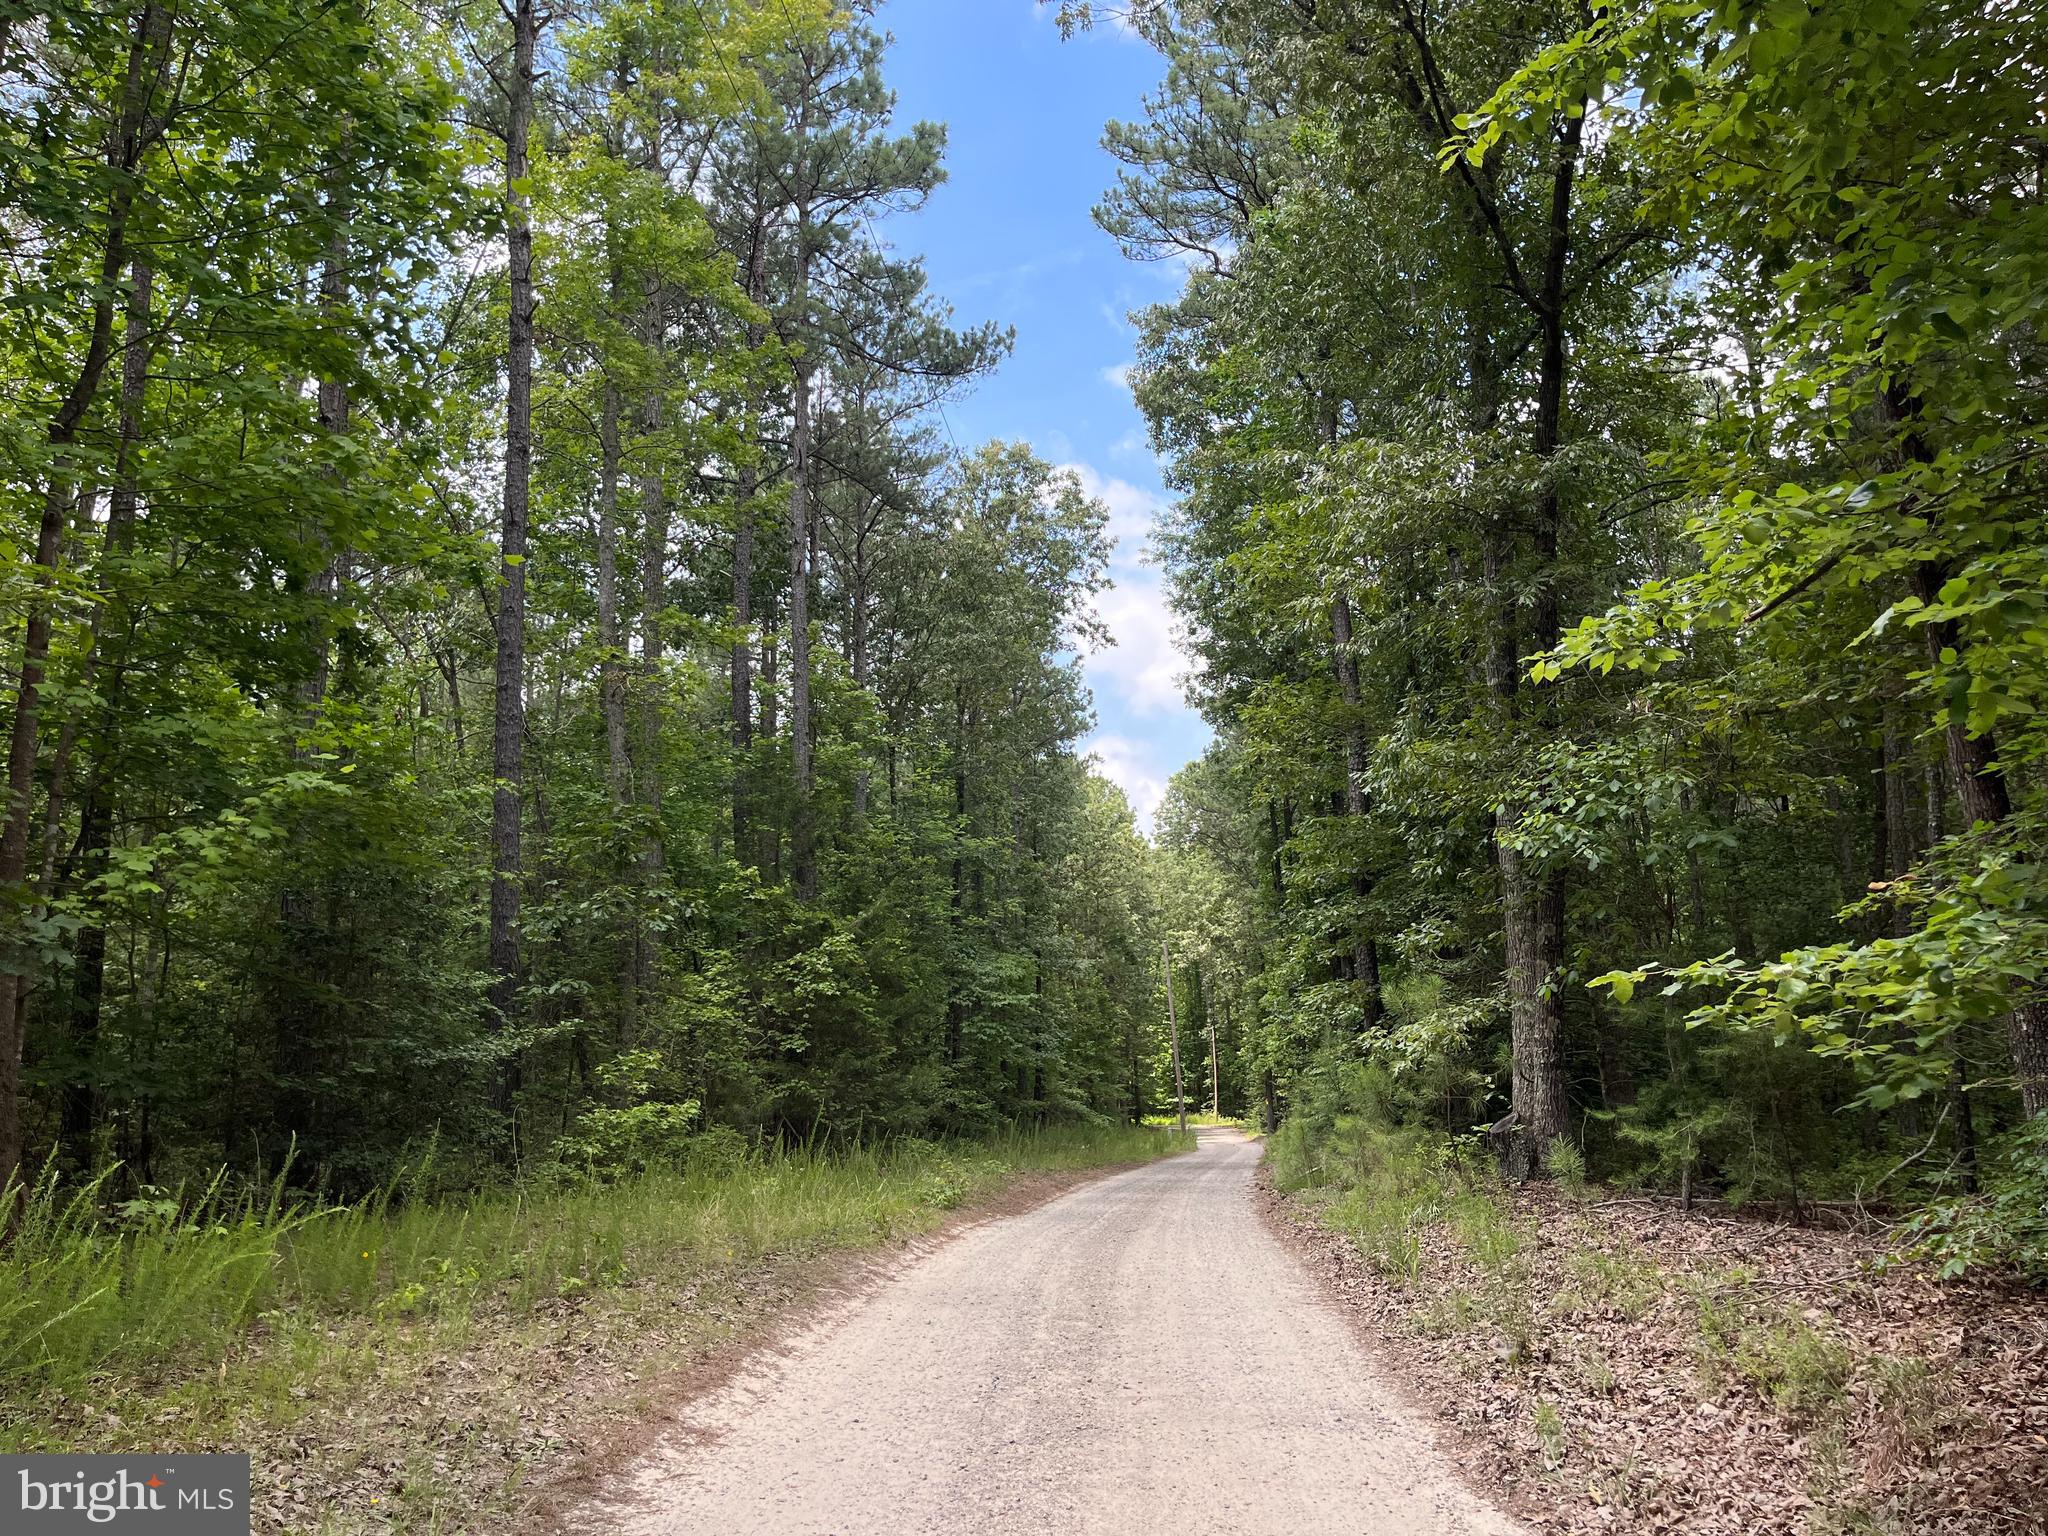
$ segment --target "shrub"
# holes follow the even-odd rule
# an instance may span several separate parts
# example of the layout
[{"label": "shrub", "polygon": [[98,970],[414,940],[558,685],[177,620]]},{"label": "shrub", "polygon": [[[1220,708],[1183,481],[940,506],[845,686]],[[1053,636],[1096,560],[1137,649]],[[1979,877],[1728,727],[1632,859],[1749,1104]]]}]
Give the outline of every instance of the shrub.
[{"label": "shrub", "polygon": [[661,1052],[645,1049],[624,1052],[597,1070],[599,1086],[620,1103],[591,1106],[581,1113],[575,1131],[558,1139],[554,1151],[563,1164],[600,1179],[610,1179],[643,1173],[655,1166],[681,1167],[686,1164],[699,1107],[696,1099],[671,1100],[654,1098],[659,1080],[667,1074]]},{"label": "shrub", "polygon": [[2048,1285],[2048,1116],[2040,1116],[2011,1133],[1987,1158],[1988,1188],[1984,1194],[1937,1202],[1916,1215],[1902,1231],[1901,1252],[1936,1263],[1943,1278],[1952,1279],[1977,1270],[2010,1267],[2036,1285]]}]

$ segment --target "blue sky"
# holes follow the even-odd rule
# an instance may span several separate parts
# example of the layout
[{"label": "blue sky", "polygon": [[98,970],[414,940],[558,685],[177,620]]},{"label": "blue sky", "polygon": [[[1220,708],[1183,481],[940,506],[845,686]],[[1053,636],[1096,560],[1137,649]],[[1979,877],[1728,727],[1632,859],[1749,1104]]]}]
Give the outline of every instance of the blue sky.
[{"label": "blue sky", "polygon": [[1128,311],[1173,295],[1181,276],[1175,265],[1130,263],[1092,221],[1091,210],[1117,169],[1098,143],[1106,120],[1139,116],[1142,98],[1161,78],[1161,60],[1142,43],[1109,27],[1062,42],[1049,7],[1032,0],[883,0],[878,20],[896,39],[885,65],[902,124],[922,118],[949,125],[948,180],[922,213],[887,230],[900,249],[925,255],[935,291],[953,304],[962,323],[993,320],[1016,328],[1016,350],[997,374],[946,410],[951,433],[964,449],[992,438],[1027,440],[1046,459],[1073,467],[1111,510],[1113,588],[1099,599],[1100,613],[1119,643],[1085,662],[1099,722],[1087,745],[1130,796],[1144,826],[1171,772],[1201,752],[1210,733],[1184,704],[1178,681],[1188,662],[1176,652],[1156,570],[1143,560],[1151,518],[1164,502],[1157,467],[1121,372],[1134,353]]}]

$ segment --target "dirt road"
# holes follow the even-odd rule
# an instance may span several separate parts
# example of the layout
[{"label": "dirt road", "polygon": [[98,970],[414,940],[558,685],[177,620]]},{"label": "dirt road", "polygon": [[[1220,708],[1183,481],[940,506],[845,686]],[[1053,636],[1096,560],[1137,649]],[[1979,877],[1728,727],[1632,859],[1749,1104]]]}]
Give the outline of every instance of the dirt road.
[{"label": "dirt road", "polygon": [[907,1536],[911,1533],[1284,1532],[1408,1536],[1506,1536],[1519,1528],[1460,1488],[1422,1424],[1392,1397],[1341,1321],[1259,1220],[1248,1198],[1258,1147],[1233,1131],[1204,1131],[1198,1151],[1086,1185],[1026,1214],[979,1225],[922,1257],[679,1415],[675,1430],[599,1503],[570,1521],[575,1531],[717,1536]]}]

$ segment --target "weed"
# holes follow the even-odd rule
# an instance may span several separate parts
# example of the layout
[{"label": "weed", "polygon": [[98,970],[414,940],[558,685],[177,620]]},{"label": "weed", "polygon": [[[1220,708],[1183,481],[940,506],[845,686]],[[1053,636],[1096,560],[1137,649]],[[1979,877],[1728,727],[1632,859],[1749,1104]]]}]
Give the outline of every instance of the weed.
[{"label": "weed", "polygon": [[1416,1326],[1422,1334],[1438,1337],[1449,1337],[1469,1331],[1473,1328],[1480,1307],[1479,1298],[1471,1291],[1462,1287],[1452,1287],[1431,1299],[1418,1316]]},{"label": "weed", "polygon": [[1560,1316],[1583,1315],[1609,1308],[1631,1322],[1645,1316],[1662,1292],[1663,1278],[1655,1263],[1632,1249],[1612,1252],[1585,1248],[1570,1254],[1564,1262],[1571,1284],[1559,1293],[1553,1305]]},{"label": "weed", "polygon": [[1562,1464],[1565,1458],[1568,1436],[1562,1415],[1554,1402],[1538,1398],[1534,1415],[1534,1428],[1542,1452],[1545,1471],[1556,1471]]},{"label": "weed", "polygon": [[1474,1189],[1458,1196],[1450,1204],[1448,1216],[1454,1233],[1480,1269],[1489,1275],[1500,1275],[1506,1272],[1521,1250],[1522,1238],[1505,1208],[1493,1194],[1483,1189]]},{"label": "weed", "polygon": [[1879,1356],[1865,1362],[1864,1369],[1876,1411],[1876,1421],[1867,1458],[1866,1479],[1874,1484],[1882,1483],[1963,1418],[1944,1396],[1940,1381],[1929,1362],[1923,1358]]},{"label": "weed", "polygon": [[1641,1496],[1647,1495],[1656,1488],[1658,1480],[1654,1471],[1644,1466],[1637,1455],[1631,1454],[1620,1466],[1610,1469],[1596,1467],[1587,1487],[1594,1503],[1598,1506],[1626,1513],[1633,1509]]},{"label": "weed", "polygon": [[1578,1374],[1589,1390],[1601,1396],[1608,1396],[1613,1394],[1618,1384],[1616,1374],[1604,1355],[1594,1350],[1586,1350],[1577,1357]]},{"label": "weed", "polygon": [[1791,1420],[1809,1422],[1844,1399],[1853,1374],[1854,1358],[1848,1347],[1830,1333],[1800,1318],[1788,1317],[1747,1331],[1736,1364],[1743,1377]]},{"label": "weed", "polygon": [[1349,1234],[1377,1271],[1399,1283],[1411,1283],[1420,1276],[1422,1262],[1421,1233],[1443,1217],[1444,1207],[1442,1176],[1425,1140],[1360,1124],[1354,1128],[1349,1154],[1340,1165],[1345,1194],[1328,1209],[1329,1224]]},{"label": "weed", "polygon": [[1700,1295],[1696,1347],[1704,1384],[1715,1393],[1735,1379],[1746,1383],[1794,1423],[1811,1423],[1845,1399],[1854,1372],[1854,1357],[1847,1345],[1824,1328],[1803,1317],[1779,1309],[1754,1306],[1740,1294],[1718,1296],[1709,1290]]}]

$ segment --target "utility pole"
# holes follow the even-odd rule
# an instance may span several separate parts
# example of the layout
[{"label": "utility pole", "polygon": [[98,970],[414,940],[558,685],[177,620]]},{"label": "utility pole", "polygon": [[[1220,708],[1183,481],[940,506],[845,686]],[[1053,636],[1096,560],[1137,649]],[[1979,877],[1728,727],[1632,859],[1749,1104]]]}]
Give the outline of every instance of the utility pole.
[{"label": "utility pole", "polygon": [[1164,973],[1169,1020],[1171,1050],[1180,1133],[1185,1134],[1187,1130],[1187,1118],[1170,958],[1169,942],[1162,938],[1162,964]]}]

